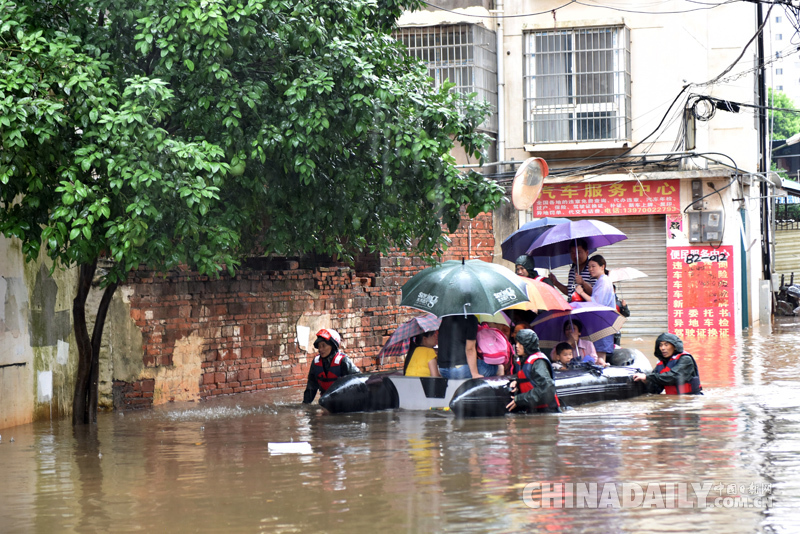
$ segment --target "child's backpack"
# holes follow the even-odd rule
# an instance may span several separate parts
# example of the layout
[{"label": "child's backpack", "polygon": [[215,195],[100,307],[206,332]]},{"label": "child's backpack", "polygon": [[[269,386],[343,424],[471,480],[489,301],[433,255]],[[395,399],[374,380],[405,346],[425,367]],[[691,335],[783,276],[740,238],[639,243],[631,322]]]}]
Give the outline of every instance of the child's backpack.
[{"label": "child's backpack", "polygon": [[485,324],[481,324],[478,329],[476,341],[478,355],[482,357],[485,363],[490,365],[505,364],[510,361],[513,349],[508,339],[504,336],[502,332]]}]

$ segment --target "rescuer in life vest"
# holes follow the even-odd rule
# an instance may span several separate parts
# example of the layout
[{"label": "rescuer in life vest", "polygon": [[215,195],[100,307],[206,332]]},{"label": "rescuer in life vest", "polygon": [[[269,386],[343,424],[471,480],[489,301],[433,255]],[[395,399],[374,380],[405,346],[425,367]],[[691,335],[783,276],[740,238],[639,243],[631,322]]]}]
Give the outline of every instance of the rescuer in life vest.
[{"label": "rescuer in life vest", "polygon": [[560,405],[557,397],[552,367],[549,359],[539,350],[539,340],[537,335],[533,330],[523,329],[516,334],[516,348],[517,354],[520,358],[521,368],[517,374],[517,378],[511,382],[510,389],[515,394],[506,408],[510,411],[521,408],[527,411],[533,411],[556,412],[560,411]]},{"label": "rescuer in life vest", "polygon": [[311,365],[303,398],[303,403],[308,404],[313,401],[319,389],[324,393],[341,376],[359,373],[360,371],[347,357],[344,353],[339,350],[341,343],[341,337],[338,332],[332,329],[323,329],[316,333],[317,337],[313,346],[318,350],[318,354],[314,359]]},{"label": "rescuer in life vest", "polygon": [[663,333],[656,339],[654,354],[660,360],[652,373],[634,373],[633,380],[645,382],[648,392],[657,394],[663,391],[670,395],[695,394],[702,394],[699,373],[696,362],[692,356],[683,350],[683,343],[679,337],[670,333]]}]

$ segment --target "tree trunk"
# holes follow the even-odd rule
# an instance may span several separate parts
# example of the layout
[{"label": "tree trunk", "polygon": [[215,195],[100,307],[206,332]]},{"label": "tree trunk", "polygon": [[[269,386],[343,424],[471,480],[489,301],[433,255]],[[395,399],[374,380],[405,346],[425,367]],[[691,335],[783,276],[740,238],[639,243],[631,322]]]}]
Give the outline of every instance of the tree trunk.
[{"label": "tree trunk", "polygon": [[85,424],[89,423],[87,408],[88,404],[88,394],[92,370],[92,345],[87,330],[85,306],[97,264],[96,260],[91,264],[83,264],[79,266],[77,293],[73,301],[73,320],[74,330],[78,352],[78,364],[73,401],[73,425]]},{"label": "tree trunk", "polygon": [[99,388],[99,355],[103,331],[108,309],[118,284],[114,283],[105,288],[101,301],[98,308],[91,342],[92,357],[91,364],[91,376],[89,384],[87,414],[88,420],[92,423],[96,423],[97,419],[98,398]]},{"label": "tree trunk", "polygon": [[97,265],[96,260],[93,264],[80,265],[77,293],[73,303],[73,317],[74,329],[79,356],[73,403],[73,425],[90,424],[96,423],[97,419],[99,380],[99,354],[103,330],[109,306],[118,284],[114,283],[106,287],[98,309],[91,339],[89,338],[86,317],[86,303]]}]

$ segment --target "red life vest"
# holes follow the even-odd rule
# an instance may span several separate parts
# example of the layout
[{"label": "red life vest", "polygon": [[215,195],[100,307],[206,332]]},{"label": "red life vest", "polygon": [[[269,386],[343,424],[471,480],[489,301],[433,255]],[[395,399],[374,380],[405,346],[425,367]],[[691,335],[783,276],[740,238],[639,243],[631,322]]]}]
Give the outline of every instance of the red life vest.
[{"label": "red life vest", "polygon": [[[545,361],[551,378],[554,379],[554,374],[551,362],[542,352],[537,352],[527,357],[517,373],[517,386],[521,394],[534,390],[534,385],[529,378],[529,373],[532,372],[532,367],[535,361],[541,359]],[[554,397],[555,405],[544,403],[534,407],[535,409],[560,408],[560,402],[556,394]]]},{"label": "red life vest", "polygon": [[330,364],[327,368],[318,354],[313,361],[312,366],[318,384],[322,392],[326,392],[329,387],[339,378],[342,376],[342,367],[341,362],[345,355],[338,351],[333,357]]},{"label": "red life vest", "polygon": [[669,371],[675,366],[681,357],[687,356],[691,359],[694,366],[695,373],[689,382],[678,385],[669,385],[664,388],[665,393],[669,395],[694,394],[699,394],[702,390],[697,365],[694,359],[690,354],[684,352],[682,353],[673,355],[667,362],[666,365],[662,362],[658,363],[654,371],[660,374]]}]

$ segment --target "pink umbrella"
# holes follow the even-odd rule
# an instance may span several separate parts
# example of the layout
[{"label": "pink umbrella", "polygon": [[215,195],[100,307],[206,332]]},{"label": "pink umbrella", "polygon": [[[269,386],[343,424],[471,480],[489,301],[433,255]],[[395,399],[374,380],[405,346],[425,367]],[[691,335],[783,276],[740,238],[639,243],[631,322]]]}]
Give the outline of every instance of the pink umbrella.
[{"label": "pink umbrella", "polygon": [[392,357],[405,356],[409,348],[411,338],[418,335],[426,332],[438,330],[441,324],[441,318],[431,314],[427,314],[415,317],[399,326],[378,354],[382,365],[384,357]]}]

